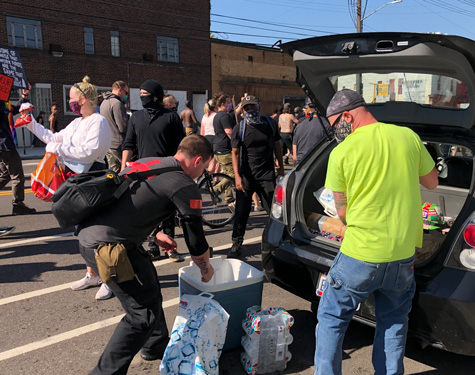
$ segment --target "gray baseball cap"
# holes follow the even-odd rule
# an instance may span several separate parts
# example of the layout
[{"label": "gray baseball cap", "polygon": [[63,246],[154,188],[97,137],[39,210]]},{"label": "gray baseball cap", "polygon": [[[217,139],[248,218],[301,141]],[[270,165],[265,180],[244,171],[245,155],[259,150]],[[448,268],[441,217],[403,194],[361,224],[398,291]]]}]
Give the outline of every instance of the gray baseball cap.
[{"label": "gray baseball cap", "polygon": [[343,112],[348,111],[361,106],[365,106],[366,103],[361,95],[354,91],[349,89],[343,89],[335,93],[328,106],[326,115],[329,117]]}]

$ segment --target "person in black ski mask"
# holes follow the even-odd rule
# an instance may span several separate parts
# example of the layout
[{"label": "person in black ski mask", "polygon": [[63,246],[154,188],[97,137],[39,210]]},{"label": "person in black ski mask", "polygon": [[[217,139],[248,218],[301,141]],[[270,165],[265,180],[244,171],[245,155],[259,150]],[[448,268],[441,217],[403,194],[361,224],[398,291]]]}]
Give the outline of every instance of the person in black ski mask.
[{"label": "person in black ski mask", "polygon": [[[182,123],[177,112],[171,110],[164,107],[163,103],[164,91],[161,85],[155,80],[148,80],[140,85],[140,97],[143,109],[133,113],[128,124],[127,133],[122,146],[122,169],[126,168],[126,163],[132,159],[136,154],[137,159],[151,157],[160,157],[173,156],[177,151],[179,144],[185,135]],[[163,233],[174,237],[175,218],[173,216],[162,224]],[[154,234],[152,234],[149,245],[152,258],[158,258],[160,253],[154,242]],[[181,261],[181,258],[176,251],[171,251],[167,253],[171,261]]]}]

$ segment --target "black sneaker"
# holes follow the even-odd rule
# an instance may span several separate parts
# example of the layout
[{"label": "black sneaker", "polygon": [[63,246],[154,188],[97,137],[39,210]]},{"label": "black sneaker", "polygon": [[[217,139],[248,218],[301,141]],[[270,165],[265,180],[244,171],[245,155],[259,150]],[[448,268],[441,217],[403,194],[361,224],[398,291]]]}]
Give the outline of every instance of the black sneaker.
[{"label": "black sneaker", "polygon": [[0,229],[0,237],[4,236],[14,231],[15,230],[15,226],[9,227],[5,226],[1,226]]},{"label": "black sneaker", "polygon": [[13,204],[12,215],[27,215],[34,214],[36,213],[36,209],[32,208],[30,208],[23,203]]},{"label": "black sneaker", "polygon": [[161,360],[163,356],[164,355],[150,355],[142,353],[140,355],[142,359],[146,361],[150,361]]},{"label": "black sneaker", "polygon": [[241,254],[241,249],[242,241],[233,241],[233,243],[232,247],[229,252],[227,256],[229,259],[239,258]]}]

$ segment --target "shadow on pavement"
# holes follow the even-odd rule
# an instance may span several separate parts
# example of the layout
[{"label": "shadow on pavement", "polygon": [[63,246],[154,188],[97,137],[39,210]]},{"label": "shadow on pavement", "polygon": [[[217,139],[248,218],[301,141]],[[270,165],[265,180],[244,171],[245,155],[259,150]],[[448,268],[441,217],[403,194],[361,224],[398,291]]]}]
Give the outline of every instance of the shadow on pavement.
[{"label": "shadow on pavement", "polygon": [[41,262],[37,263],[29,263],[6,265],[0,265],[0,283],[31,282],[41,281],[39,279],[42,274],[51,271],[74,270],[84,270],[85,267],[83,263],[79,264],[69,265],[65,267],[56,267],[56,262]]},{"label": "shadow on pavement", "polygon": [[[76,239],[72,238],[69,240],[64,240],[60,242],[57,242],[57,246],[50,244],[46,247],[44,243],[37,243],[30,245],[18,246],[6,248],[0,248],[0,259],[7,259],[23,257],[42,255],[47,254],[53,254],[57,255],[64,254],[68,254],[72,255],[79,254],[78,243]],[[25,237],[20,238],[25,240]]]}]

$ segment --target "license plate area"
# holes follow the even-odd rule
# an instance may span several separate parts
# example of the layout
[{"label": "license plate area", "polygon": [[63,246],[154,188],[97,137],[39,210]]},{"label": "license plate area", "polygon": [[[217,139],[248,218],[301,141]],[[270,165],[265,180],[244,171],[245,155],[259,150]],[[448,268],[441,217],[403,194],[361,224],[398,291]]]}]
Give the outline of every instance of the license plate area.
[{"label": "license plate area", "polygon": [[324,286],[326,282],[327,276],[327,275],[322,273],[319,275],[319,279],[318,281],[316,290],[316,294],[318,297],[322,297],[323,293]]}]

